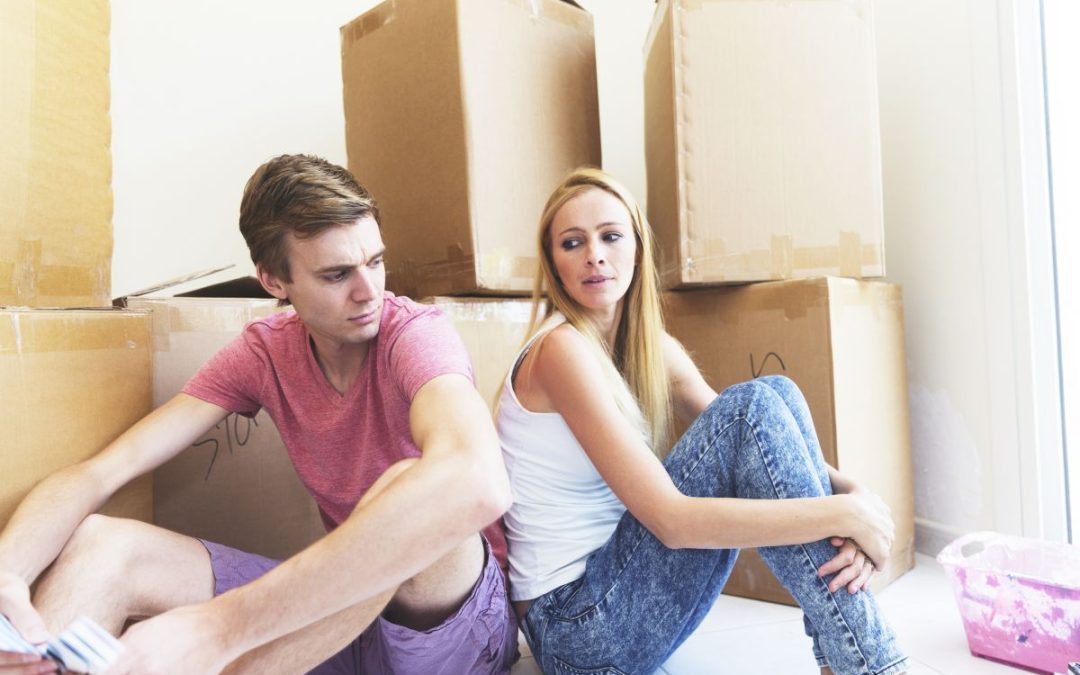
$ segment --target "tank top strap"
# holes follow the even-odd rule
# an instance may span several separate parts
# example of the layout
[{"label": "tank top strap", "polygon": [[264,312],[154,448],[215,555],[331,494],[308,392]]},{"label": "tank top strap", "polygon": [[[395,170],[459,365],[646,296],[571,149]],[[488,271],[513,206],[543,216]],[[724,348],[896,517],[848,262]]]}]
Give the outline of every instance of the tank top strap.
[{"label": "tank top strap", "polygon": [[543,322],[532,337],[526,342],[517,355],[510,373],[510,379],[512,380],[525,356],[538,340],[559,326],[566,322],[565,316],[556,311]]}]

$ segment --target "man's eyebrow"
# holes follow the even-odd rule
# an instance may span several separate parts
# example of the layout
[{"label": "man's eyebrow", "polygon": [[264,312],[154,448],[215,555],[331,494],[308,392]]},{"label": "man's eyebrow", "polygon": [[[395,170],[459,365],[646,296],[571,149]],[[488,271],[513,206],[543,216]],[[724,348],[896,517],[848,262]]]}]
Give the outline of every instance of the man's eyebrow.
[{"label": "man's eyebrow", "polygon": [[[351,270],[356,265],[344,263],[340,264],[330,265],[316,269],[315,274],[323,274],[332,272],[345,271]],[[369,257],[368,257],[366,262],[369,263],[372,261],[385,255],[385,246]]]}]

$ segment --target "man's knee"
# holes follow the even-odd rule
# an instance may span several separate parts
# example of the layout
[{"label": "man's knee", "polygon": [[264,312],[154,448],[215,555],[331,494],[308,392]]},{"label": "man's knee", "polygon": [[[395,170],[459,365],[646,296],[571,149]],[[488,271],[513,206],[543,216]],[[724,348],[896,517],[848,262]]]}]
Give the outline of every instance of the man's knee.
[{"label": "man's knee", "polygon": [[[137,538],[135,521],[96,514],[90,514],[77,527],[58,557],[57,564],[63,566],[94,561],[95,566],[105,564],[108,568],[124,565],[136,550],[132,544]],[[101,571],[101,567],[96,567],[96,571]]]}]

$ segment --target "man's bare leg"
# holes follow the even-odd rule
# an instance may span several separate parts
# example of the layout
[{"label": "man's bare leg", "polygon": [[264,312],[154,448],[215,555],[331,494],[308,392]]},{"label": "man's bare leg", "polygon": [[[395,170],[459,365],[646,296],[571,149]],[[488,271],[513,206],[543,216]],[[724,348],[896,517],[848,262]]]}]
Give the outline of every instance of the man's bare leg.
[{"label": "man's bare leg", "polygon": [[[368,600],[246,653],[226,669],[226,673],[290,674],[308,671],[335,655],[353,641],[382,613],[389,620],[416,630],[424,630],[438,625],[460,608],[470,595],[482,572],[485,561],[485,551],[481,537],[476,535],[460,545],[437,562],[397,588]],[[355,508],[361,509],[375,496],[417,461],[403,460],[390,467],[369,490]]]},{"label": "man's bare leg", "polygon": [[[153,616],[179,607],[211,600],[214,593],[214,580],[208,553],[200,541],[144,522],[91,515],[80,525],[51,568],[43,575],[33,601],[52,631],[59,631],[81,614],[94,619],[113,635],[119,635],[127,620]],[[465,603],[482,571],[486,554],[480,537],[476,535],[397,589],[393,589],[243,655],[227,672],[297,673],[318,665],[344,648],[387,608],[387,619],[420,631],[438,625]],[[361,508],[416,461],[404,460],[387,469],[356,507]]]},{"label": "man's bare leg", "polygon": [[206,601],[213,597],[214,583],[208,552],[198,540],[139,521],[90,514],[79,526],[54,563],[42,577],[34,595],[34,603],[51,631],[56,632],[64,628],[81,614],[98,621],[110,633],[118,635],[128,619],[152,616],[180,606]]},{"label": "man's bare leg", "polygon": [[[247,653],[228,667],[224,672],[233,675],[241,673],[289,675],[308,671],[332,657],[352,642],[382,613],[388,602],[400,608],[391,620],[418,630],[434,627],[459,608],[468,597],[480,574],[479,568],[469,582],[461,583],[456,579],[450,579],[443,569],[461,569],[463,562],[474,557],[473,552],[479,549],[481,566],[484,554],[480,537],[476,536],[400,587],[397,592],[391,591],[349,608]],[[432,593],[440,578],[452,583],[447,588]],[[413,586],[413,590],[405,592],[406,586]],[[468,589],[461,593],[460,588],[466,585]]]}]

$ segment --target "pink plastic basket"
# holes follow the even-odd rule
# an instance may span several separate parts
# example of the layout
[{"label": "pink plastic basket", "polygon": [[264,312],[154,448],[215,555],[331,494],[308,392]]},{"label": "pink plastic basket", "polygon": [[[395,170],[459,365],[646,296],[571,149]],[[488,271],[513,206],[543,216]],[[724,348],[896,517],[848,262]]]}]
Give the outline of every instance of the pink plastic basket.
[{"label": "pink plastic basket", "polygon": [[951,579],[971,653],[1043,673],[1066,673],[1070,662],[1080,661],[1080,547],[986,532],[965,535],[950,544],[937,557]]}]

